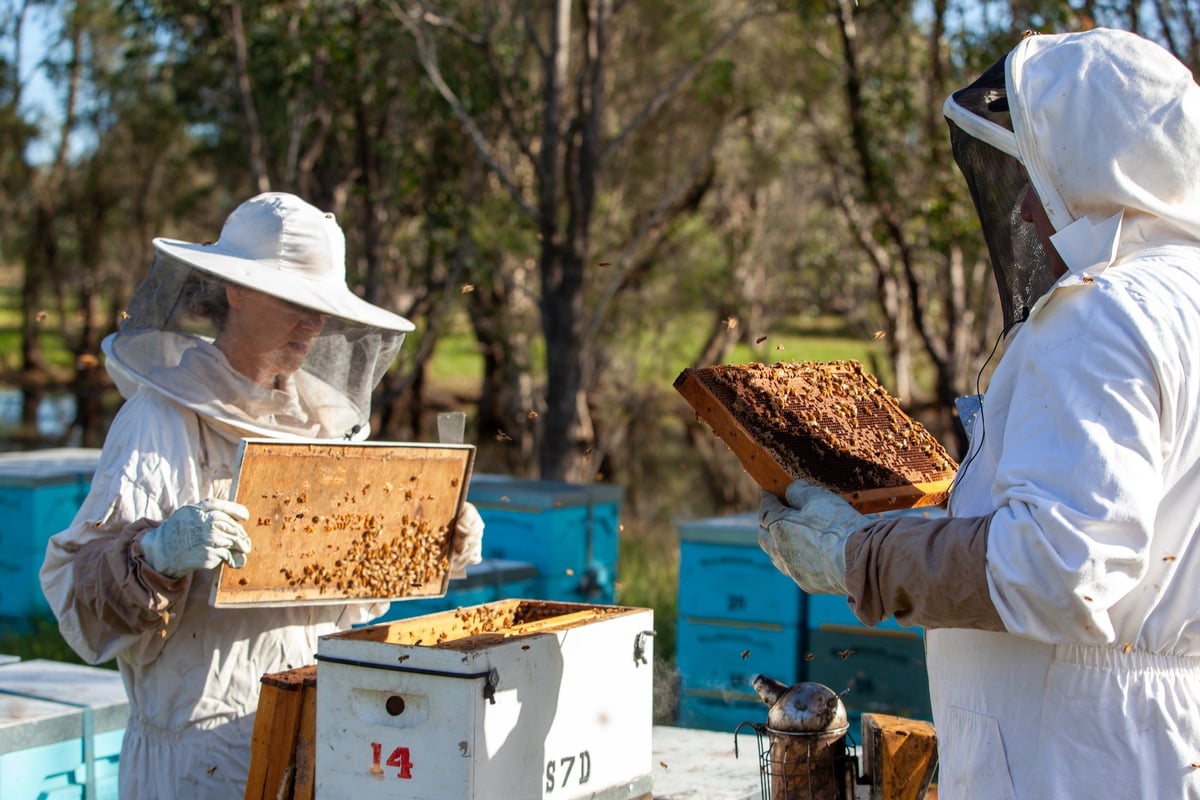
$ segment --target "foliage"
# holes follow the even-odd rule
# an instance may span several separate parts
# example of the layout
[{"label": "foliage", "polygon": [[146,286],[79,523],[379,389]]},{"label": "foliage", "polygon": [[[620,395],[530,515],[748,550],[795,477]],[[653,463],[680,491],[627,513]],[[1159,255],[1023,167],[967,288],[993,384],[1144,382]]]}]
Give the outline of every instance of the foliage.
[{"label": "foliage", "polygon": [[[0,626],[0,654],[14,656],[22,660],[41,659],[67,663],[81,664],[85,663],[68,645],[59,632],[55,621],[52,617],[37,616],[21,623],[11,622]],[[97,666],[113,669],[117,668],[114,660]]]},{"label": "foliage", "polygon": [[654,614],[654,720],[656,724],[670,724],[674,722],[677,689],[675,685],[675,669],[678,572],[678,540],[671,526],[645,526],[636,523],[623,525],[615,601],[620,605],[652,609]]}]

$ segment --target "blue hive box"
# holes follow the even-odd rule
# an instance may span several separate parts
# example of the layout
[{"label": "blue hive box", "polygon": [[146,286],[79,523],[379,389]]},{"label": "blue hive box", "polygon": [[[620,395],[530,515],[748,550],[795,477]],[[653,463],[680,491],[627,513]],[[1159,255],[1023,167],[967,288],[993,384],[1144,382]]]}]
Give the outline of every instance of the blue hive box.
[{"label": "blue hive box", "polygon": [[128,715],[128,706],[123,683],[117,671],[44,660],[33,660],[0,665],[0,797],[8,800],[116,800],[119,755]]},{"label": "blue hive box", "polygon": [[476,474],[471,477],[467,499],[476,506],[485,523],[483,557],[530,563],[538,570],[536,598],[570,602],[613,603],[617,567],[620,506],[623,494],[621,487],[605,484],[579,484]]},{"label": "blue hive box", "polygon": [[505,599],[536,598],[538,571],[532,564],[525,562],[515,562],[498,559],[485,559],[482,563],[466,567],[466,578],[450,580],[448,592],[442,597],[394,601],[385,614],[369,623],[374,624],[489,603]]},{"label": "blue hive box", "polygon": [[[766,708],[749,683],[754,674],[762,673],[788,684],[812,680],[844,693],[844,700],[853,718],[866,711],[928,720],[930,715],[923,640],[919,629],[901,627],[891,618],[872,628],[860,624],[842,596],[808,595],[775,567],[758,543],[758,513],[746,513],[679,523],[680,549],[676,666],[681,680],[677,723],[686,727],[733,731],[741,721],[765,722]],[[941,508],[870,515],[889,516],[899,513],[944,514]]]},{"label": "blue hive box", "polygon": [[32,616],[49,616],[50,612],[42,593],[38,577],[49,538],[69,526],[88,492],[100,453],[99,449],[79,448],[59,448],[35,451],[0,454],[0,618],[22,623]]}]

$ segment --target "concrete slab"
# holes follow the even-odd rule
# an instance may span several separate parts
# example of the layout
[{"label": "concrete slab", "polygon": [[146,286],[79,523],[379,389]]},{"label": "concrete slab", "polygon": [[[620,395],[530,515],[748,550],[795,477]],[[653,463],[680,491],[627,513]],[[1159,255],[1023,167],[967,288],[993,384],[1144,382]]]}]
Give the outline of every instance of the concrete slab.
[{"label": "concrete slab", "polygon": [[762,795],[756,738],[753,730],[747,726],[737,737],[735,758],[735,738],[733,733],[663,726],[655,726],[652,733],[653,767],[653,796],[655,800],[760,800]]}]

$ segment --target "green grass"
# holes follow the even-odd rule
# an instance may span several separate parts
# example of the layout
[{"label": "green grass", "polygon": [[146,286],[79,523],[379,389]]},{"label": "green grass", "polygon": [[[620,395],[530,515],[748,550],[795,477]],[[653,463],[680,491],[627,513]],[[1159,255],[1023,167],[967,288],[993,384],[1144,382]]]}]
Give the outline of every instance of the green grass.
[{"label": "green grass", "polygon": [[[483,359],[480,353],[472,331],[465,319],[456,318],[439,337],[435,355],[429,366],[429,379],[434,382],[459,382],[467,378],[477,386],[483,372]],[[410,345],[406,343],[404,348],[408,349]],[[419,331],[413,335],[420,335]]]},{"label": "green grass", "polygon": [[655,609],[655,649],[668,661],[673,660],[675,648],[675,625],[678,573],[678,555],[677,538],[673,530],[667,534],[643,523],[631,522],[622,526],[617,574],[616,599],[617,604]]},{"label": "green grass", "polygon": [[632,521],[622,525],[615,600],[618,605],[652,609],[654,613],[654,721],[660,724],[670,724],[674,721],[676,689],[675,684],[676,618],[677,614],[678,560],[677,538],[673,530]]},{"label": "green grass", "polygon": [[[84,663],[65,641],[59,632],[55,621],[49,617],[33,617],[25,625],[0,624],[0,654],[19,656],[23,660],[40,659],[79,664]],[[115,660],[99,666],[115,668]]]},{"label": "green grass", "polygon": [[[834,360],[855,359],[866,363],[883,356],[883,349],[879,342],[848,330],[842,320],[832,316],[790,318],[769,331],[761,342],[737,344],[725,363],[765,362],[796,360]],[[637,380],[650,384],[669,385],[699,350],[703,326],[711,322],[706,311],[678,314],[673,323],[647,332],[618,349],[623,357],[638,363]],[[482,374],[483,362],[469,325],[462,319],[455,319],[439,337],[436,354],[429,367],[430,381],[459,384],[465,380],[476,384]],[[545,349],[535,340],[529,360],[536,370],[542,363]]]}]

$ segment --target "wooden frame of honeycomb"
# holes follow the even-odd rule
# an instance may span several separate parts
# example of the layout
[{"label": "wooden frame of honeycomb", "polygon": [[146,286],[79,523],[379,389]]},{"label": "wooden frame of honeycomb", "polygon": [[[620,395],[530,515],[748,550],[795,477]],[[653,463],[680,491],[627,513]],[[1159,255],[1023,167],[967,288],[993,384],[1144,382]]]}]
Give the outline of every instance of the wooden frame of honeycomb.
[{"label": "wooden frame of honeycomb", "polygon": [[242,569],[218,567],[209,602],[216,607],[297,605],[442,597],[448,588],[450,547],[457,519],[465,499],[475,453],[473,445],[384,442],[321,442],[245,439],[240,444],[231,495],[251,512],[245,527],[254,545]]},{"label": "wooden frame of honeycomb", "polygon": [[863,513],[940,504],[945,500],[958,465],[924,427],[910,418],[874,377],[857,360],[730,365],[686,369],[675,379],[675,388],[737,456],[748,473],[763,488],[782,498],[791,480],[803,478],[836,491]]}]

